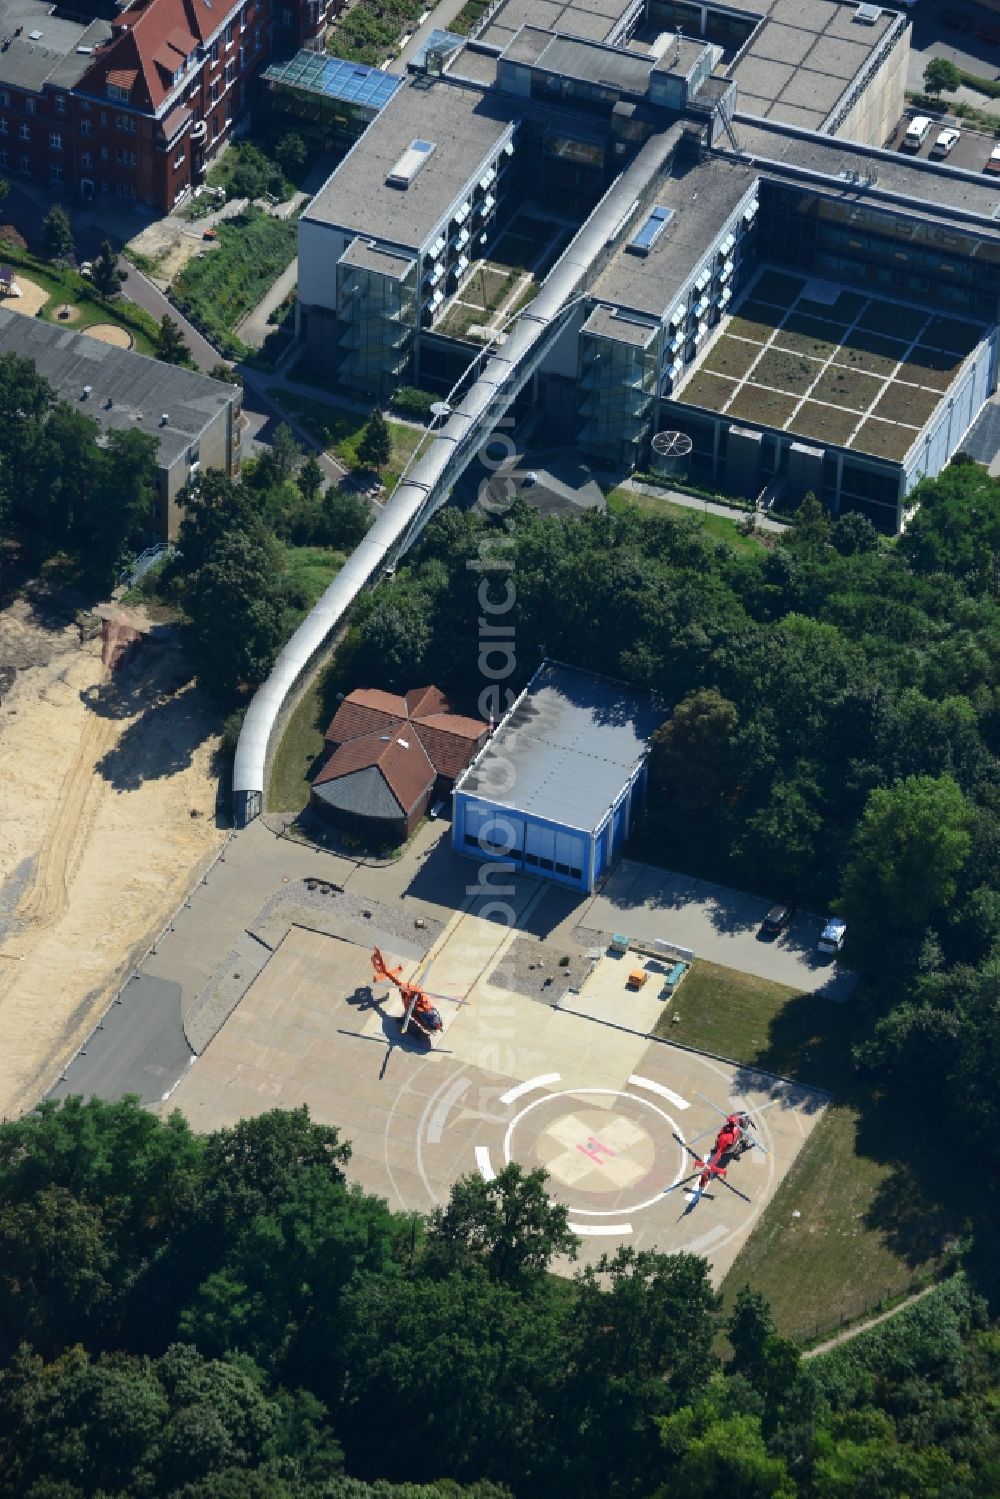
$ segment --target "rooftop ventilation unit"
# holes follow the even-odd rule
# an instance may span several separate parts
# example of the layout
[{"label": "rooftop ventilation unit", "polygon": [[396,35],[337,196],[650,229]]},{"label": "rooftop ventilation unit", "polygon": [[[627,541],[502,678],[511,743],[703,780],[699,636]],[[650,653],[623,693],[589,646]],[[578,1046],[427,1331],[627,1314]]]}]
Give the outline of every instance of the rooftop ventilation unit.
[{"label": "rooftop ventilation unit", "polygon": [[84,384],[82,391],[82,399],[87,400],[92,392],[92,386],[89,384]]},{"label": "rooftop ventilation unit", "polygon": [[168,423],[170,418],[168,413],[164,412],[165,413],[161,413],[160,420],[160,425],[164,427]]},{"label": "rooftop ventilation unit", "polygon": [[423,140],[415,140],[398,160],[386,179],[388,185],[406,190],[429,159],[436,148],[435,143]]},{"label": "rooftop ventilation unit", "polygon": [[397,744],[401,747],[405,749],[409,749],[410,745],[409,741],[405,739],[401,738],[397,738]]},{"label": "rooftop ventilation unit", "polygon": [[643,256],[647,255],[666,226],[674,216],[673,208],[656,205],[651,210],[641,227],[625,247],[628,251]]},{"label": "rooftop ventilation unit", "polygon": [[854,23],[869,26],[875,25],[881,16],[881,7],[872,4],[862,3],[856,7],[853,19]]}]

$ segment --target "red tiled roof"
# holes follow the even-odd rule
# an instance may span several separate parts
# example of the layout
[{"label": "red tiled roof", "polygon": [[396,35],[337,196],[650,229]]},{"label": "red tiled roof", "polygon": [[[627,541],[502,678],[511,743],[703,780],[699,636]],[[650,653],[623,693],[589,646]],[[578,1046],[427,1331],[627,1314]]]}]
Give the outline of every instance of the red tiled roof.
[{"label": "red tiled roof", "polygon": [[[487,727],[482,721],[451,712],[445,695],[434,686],[410,690],[404,697],[374,689],[356,689],[343,700],[325,734],[326,743],[344,746],[368,739],[371,735],[416,735],[436,772],[452,779],[463,769],[485,738]],[[341,754],[337,749],[329,765]]]},{"label": "red tiled roof", "polygon": [[[438,774],[454,780],[470,761],[481,743],[485,741],[488,731],[485,724],[477,724],[478,733],[474,738],[462,732],[452,732],[435,724],[433,720],[420,720],[413,721],[413,728]],[[449,715],[437,715],[437,719],[447,722]],[[457,719],[458,723],[475,721]]]},{"label": "red tiled roof", "polygon": [[450,712],[451,705],[440,690],[431,686],[423,688],[411,689],[405,696],[406,711],[410,718],[424,717],[429,714],[446,713]]},{"label": "red tiled roof", "polygon": [[314,779],[313,785],[320,785],[352,774],[362,769],[378,768],[393,796],[403,811],[409,813],[423,795],[428,792],[435,778],[434,767],[416,736],[371,734],[340,747]]},{"label": "red tiled roof", "polygon": [[392,732],[403,720],[401,714],[358,703],[354,693],[340,705],[324,736],[327,743],[342,744],[358,739],[373,733]]},{"label": "red tiled roof", "polygon": [[[201,0],[148,0],[148,4],[123,11],[112,24],[113,37],[80,80],[80,87],[90,93],[105,94],[107,81],[130,89],[130,103],[141,109],[156,111],[174,89],[173,72],[199,42],[203,42],[238,10],[241,0],[223,0],[210,10]],[[119,81],[127,75],[129,82]]]}]

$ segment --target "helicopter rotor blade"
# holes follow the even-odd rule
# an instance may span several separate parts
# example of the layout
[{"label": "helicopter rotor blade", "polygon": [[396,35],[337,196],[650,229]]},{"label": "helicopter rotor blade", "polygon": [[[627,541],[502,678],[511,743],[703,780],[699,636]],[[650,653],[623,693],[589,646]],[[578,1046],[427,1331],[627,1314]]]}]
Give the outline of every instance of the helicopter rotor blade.
[{"label": "helicopter rotor blade", "polygon": [[701,1093],[695,1090],[698,1097],[723,1118],[728,1118],[726,1111],[721,1108]]}]

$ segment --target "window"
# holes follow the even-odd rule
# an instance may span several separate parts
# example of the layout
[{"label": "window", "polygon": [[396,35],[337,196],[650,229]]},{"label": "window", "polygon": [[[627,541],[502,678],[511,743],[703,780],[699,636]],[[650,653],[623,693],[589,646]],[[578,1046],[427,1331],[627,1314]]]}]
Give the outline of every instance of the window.
[{"label": "window", "polygon": [[91,169],[93,166],[93,158],[92,154],[88,152],[84,152],[81,156],[81,166],[85,169]]},{"label": "window", "polygon": [[116,128],[121,129],[123,128],[123,118],[121,114],[117,113],[114,116],[114,124]]},{"label": "window", "polygon": [[261,43],[261,27],[255,27],[253,32],[254,46],[255,50],[260,48]]},{"label": "window", "polygon": [[100,124],[103,126],[107,126],[108,122],[108,113],[103,110],[100,113]]},{"label": "window", "polygon": [[281,14],[281,24],[287,27],[292,25],[292,11],[287,8],[283,8]]},{"label": "window", "polygon": [[100,159],[106,162],[109,158],[109,151],[107,146],[102,144],[100,148]]},{"label": "window", "polygon": [[80,131],[83,136],[88,137],[92,135],[93,126],[91,121],[87,120],[80,121]]},{"label": "window", "polygon": [[212,80],[210,87],[210,103],[214,104],[218,100],[219,84],[218,80]]},{"label": "window", "polygon": [[124,102],[128,100],[130,95],[130,89],[108,81],[106,88],[106,94],[109,100]]},{"label": "window", "polygon": [[37,105],[35,100],[29,97],[26,100],[26,112],[29,114],[35,114]]},{"label": "window", "polygon": [[22,123],[19,128],[19,134],[21,139],[25,141],[30,140],[30,126],[26,123]]},{"label": "window", "polygon": [[185,160],[185,153],[183,149],[180,149],[174,161],[173,166],[174,170],[178,170],[183,164]]},{"label": "window", "polygon": [[79,105],[80,109],[85,112],[90,112],[91,106],[90,101],[85,99],[79,99]]},{"label": "window", "polygon": [[227,48],[233,44],[235,28],[235,22],[231,21],[226,25],[225,36],[225,44]]},{"label": "window", "polygon": [[210,60],[212,64],[216,64],[219,59],[219,44],[218,39],[212,42],[210,50]]},{"label": "window", "polygon": [[49,139],[50,148],[54,150],[62,150],[63,146],[63,139],[61,133],[57,132],[50,132]]},{"label": "window", "polygon": [[50,177],[53,183],[57,184],[61,184],[64,179],[63,168],[61,164],[56,163],[51,165],[50,170]]},{"label": "window", "polygon": [[4,89],[5,90],[0,90],[0,105],[6,107],[10,107],[10,95],[8,91]]},{"label": "window", "polygon": [[8,135],[8,123],[5,116],[0,116],[0,135]]},{"label": "window", "polygon": [[0,167],[5,168],[6,169],[9,165],[9,158],[7,150],[0,150]]},{"label": "window", "polygon": [[246,48],[242,44],[239,48],[238,57],[238,65],[241,70],[245,66],[246,56]]},{"label": "window", "polygon": [[65,96],[61,95],[56,95],[54,98],[54,104],[55,112],[61,114],[65,113],[66,105]]},{"label": "window", "polygon": [[31,160],[29,156],[22,155],[20,159],[20,171],[22,175],[29,176],[31,175]]},{"label": "window", "polygon": [[235,74],[235,63],[231,61],[226,64],[225,71],[225,83],[227,87],[232,84]]},{"label": "window", "polygon": [[233,118],[233,101],[231,97],[227,102],[226,109],[226,116],[227,124],[232,122]]}]

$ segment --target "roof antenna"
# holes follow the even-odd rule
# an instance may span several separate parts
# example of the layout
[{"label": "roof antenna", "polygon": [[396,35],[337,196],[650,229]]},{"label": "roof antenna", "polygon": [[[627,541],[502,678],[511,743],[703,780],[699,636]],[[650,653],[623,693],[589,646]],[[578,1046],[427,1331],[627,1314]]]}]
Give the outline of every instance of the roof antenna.
[{"label": "roof antenna", "polygon": [[675,37],[674,67],[679,66],[681,54],[681,48],[683,33],[683,29],[679,25]]}]

